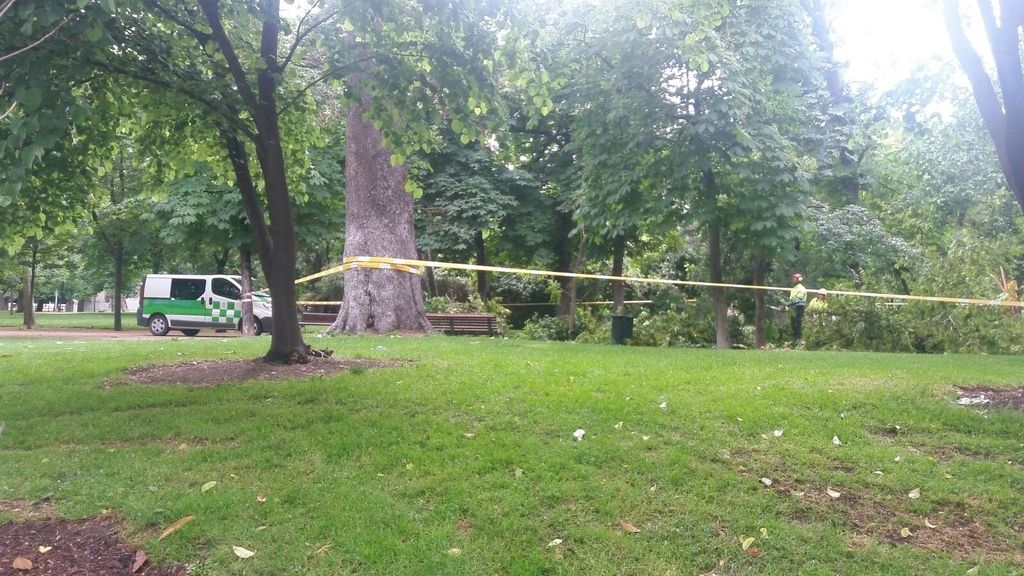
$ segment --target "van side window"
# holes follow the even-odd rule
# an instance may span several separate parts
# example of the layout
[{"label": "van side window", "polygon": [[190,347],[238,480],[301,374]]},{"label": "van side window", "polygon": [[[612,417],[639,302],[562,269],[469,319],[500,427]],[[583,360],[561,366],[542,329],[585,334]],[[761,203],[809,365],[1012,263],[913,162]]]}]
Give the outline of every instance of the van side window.
[{"label": "van side window", "polygon": [[239,288],[232,282],[223,278],[214,278],[212,281],[212,290],[215,295],[233,300],[241,300],[241,293]]},{"label": "van side window", "polygon": [[203,279],[176,278],[171,280],[170,297],[176,300],[196,300],[200,298],[204,295],[207,282]]}]

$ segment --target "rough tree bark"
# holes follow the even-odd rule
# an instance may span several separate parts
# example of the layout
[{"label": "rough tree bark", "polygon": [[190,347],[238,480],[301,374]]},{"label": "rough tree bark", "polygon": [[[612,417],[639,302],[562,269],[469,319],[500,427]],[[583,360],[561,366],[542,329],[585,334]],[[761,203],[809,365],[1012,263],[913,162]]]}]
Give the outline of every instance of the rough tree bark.
[{"label": "rough tree bark", "polygon": [[1024,72],[1021,65],[1021,46],[1019,30],[1024,24],[1024,4],[1017,0],[999,1],[999,19],[998,23],[990,0],[979,0],[978,4],[996,66],[999,91],[995,89],[981,59],[964,32],[958,0],[945,0],[945,14],[948,32],[956,55],[972,86],[976,103],[994,144],[1001,167],[1010,189],[1024,212],[1024,146],[1020,145],[1024,137]]},{"label": "rough tree bark", "polygon": [[[372,61],[367,61],[349,76],[349,85],[361,98],[358,104],[349,107],[346,126],[345,257],[368,256],[416,259],[416,252],[413,222],[413,198],[404,188],[407,172],[405,165],[392,166],[390,160],[391,152],[384,147],[382,134],[364,118],[371,107],[373,97],[362,82],[372,67]],[[425,332],[433,330],[426,318],[419,275],[396,270],[356,268],[344,271],[344,299],[337,319],[326,331],[334,333],[390,332],[395,330]]]}]

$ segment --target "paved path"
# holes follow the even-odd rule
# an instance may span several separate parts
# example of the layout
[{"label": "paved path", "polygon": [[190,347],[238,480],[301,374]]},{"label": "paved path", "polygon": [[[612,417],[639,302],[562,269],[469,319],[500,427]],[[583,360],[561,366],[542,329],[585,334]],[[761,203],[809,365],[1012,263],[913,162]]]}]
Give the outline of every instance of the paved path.
[{"label": "paved path", "polygon": [[[59,328],[37,328],[30,330],[18,328],[0,328],[0,339],[7,338],[27,338],[80,340],[89,339],[123,339],[136,340],[160,338],[151,335],[147,330],[127,330],[116,332],[112,330],[94,329]],[[239,333],[233,330],[222,333],[218,333],[214,331],[201,331],[195,338],[213,338],[238,337]],[[180,333],[172,331],[167,337],[183,337]]]}]

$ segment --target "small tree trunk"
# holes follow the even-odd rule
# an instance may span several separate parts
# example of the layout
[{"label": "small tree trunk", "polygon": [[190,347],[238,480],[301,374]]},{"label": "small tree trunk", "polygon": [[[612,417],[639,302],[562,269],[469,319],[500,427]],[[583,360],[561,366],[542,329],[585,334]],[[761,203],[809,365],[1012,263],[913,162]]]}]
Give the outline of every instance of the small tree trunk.
[{"label": "small tree trunk", "polygon": [[[729,332],[729,325],[727,305],[724,288],[718,287],[711,287],[711,292],[716,332],[716,346],[721,349],[727,349],[731,347]],[[708,235],[709,259],[709,267],[710,283],[722,283],[721,237],[720,226],[714,222],[709,224]]]},{"label": "small tree trunk", "polygon": [[[576,313],[578,297],[577,296],[577,278],[573,276],[570,280],[570,294],[568,310],[568,330],[570,335],[575,335]],[[576,275],[581,268],[585,257],[585,248],[586,236],[585,231],[581,230],[579,236],[579,241],[575,260],[574,260],[571,272]]]},{"label": "small tree trunk", "polygon": [[33,291],[35,267],[35,257],[33,252],[33,264],[26,269],[26,274],[23,287],[22,295],[23,299],[22,303],[23,319],[24,328],[31,329],[35,326],[35,319]]},{"label": "small tree trunk", "polygon": [[115,273],[114,296],[114,331],[122,331],[122,295],[124,287],[124,242],[120,238],[115,242],[114,249],[114,261]]},{"label": "small tree trunk", "polygon": [[[767,343],[765,331],[766,310],[765,295],[764,290],[755,290],[754,294],[755,304],[754,326],[755,346],[758,348],[764,348]],[[768,265],[764,259],[759,257],[755,262],[754,271],[754,286],[763,286],[765,281]]]},{"label": "small tree trunk", "polygon": [[[345,257],[370,256],[415,259],[416,253],[413,220],[413,198],[405,189],[406,169],[404,165],[392,166],[390,160],[391,152],[383,147],[383,134],[364,118],[372,106],[372,95],[359,87],[372,64],[367,64],[349,76],[349,86],[358,93],[362,92],[360,103],[350,107],[346,126]],[[398,330],[424,332],[433,330],[426,317],[419,277],[415,274],[400,270],[354,268],[344,272],[344,299],[336,321],[328,328],[328,332],[360,333],[373,330],[379,334]]]},{"label": "small tree trunk", "polygon": [[[570,242],[570,236],[572,229],[572,213],[558,210],[555,216],[554,250],[557,258],[556,270],[562,272],[571,272],[573,264],[573,254]],[[566,317],[574,316],[575,286],[574,279],[567,277],[556,277],[560,288],[560,296],[558,305],[557,316]]]},{"label": "small tree trunk", "polygon": [[[624,254],[626,242],[625,235],[619,235],[613,239],[613,255],[612,276],[622,276],[624,268]],[[616,316],[624,314],[624,281],[620,280],[612,280],[613,312]]]},{"label": "small tree trunk", "polygon": [[215,256],[214,261],[215,259],[216,274],[225,274],[227,266],[228,259],[230,255],[230,248],[224,248],[219,256]]},{"label": "small tree trunk", "polygon": [[247,246],[243,246],[239,248],[240,256],[240,267],[242,298],[241,305],[242,316],[241,323],[241,334],[246,337],[255,335],[255,328],[253,310],[253,299],[251,249]]},{"label": "small tree trunk", "polygon": [[[484,240],[483,234],[482,230],[476,230],[474,237],[474,242],[476,253],[476,265],[486,266],[488,265]],[[479,296],[485,303],[489,300],[488,279],[487,272],[483,271],[477,271],[477,288]]]},{"label": "small tree trunk", "polygon": [[[438,293],[433,267],[427,267],[425,270],[426,289],[428,296],[432,298],[437,297]],[[429,250],[424,253],[419,253],[420,259],[431,261],[433,260],[432,256]]]}]

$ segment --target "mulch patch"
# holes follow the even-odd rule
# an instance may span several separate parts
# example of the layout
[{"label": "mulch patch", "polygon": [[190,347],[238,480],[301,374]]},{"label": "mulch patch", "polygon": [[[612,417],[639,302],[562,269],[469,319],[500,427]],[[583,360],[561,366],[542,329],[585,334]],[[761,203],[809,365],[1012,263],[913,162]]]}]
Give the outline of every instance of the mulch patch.
[{"label": "mulch patch", "polygon": [[[771,489],[780,494],[795,498],[820,515],[832,510],[838,511],[853,530],[849,540],[856,545],[866,547],[871,541],[880,541],[893,546],[904,545],[949,554],[960,559],[968,559],[980,555],[1024,564],[1024,554],[1017,548],[1000,541],[971,516],[962,505],[955,504],[926,518],[916,518],[909,514],[899,514],[880,500],[842,490],[839,498],[833,498],[820,488],[800,487],[784,481],[773,483]],[[910,536],[903,536],[902,528],[910,529]]]},{"label": "mulch patch", "polygon": [[74,521],[54,517],[48,504],[34,505],[22,502],[0,502],[0,511],[15,512],[20,518],[0,525],[0,576],[186,576],[186,569],[183,565],[163,566],[153,564],[142,551],[126,543],[121,537],[123,530],[121,521],[115,515],[105,514],[98,517]]},{"label": "mulch patch", "polygon": [[327,376],[356,368],[361,369],[387,368],[403,365],[407,362],[391,360],[347,359],[329,357],[311,357],[308,364],[269,364],[260,359],[238,360],[214,360],[190,361],[173,364],[151,365],[129,369],[122,378],[110,382],[114,384],[177,385],[181,384],[207,387],[225,383],[258,380],[278,380],[292,378],[307,378],[317,376]]},{"label": "mulch patch", "polygon": [[1008,408],[1018,410],[1024,410],[1024,387],[1010,388],[998,388],[986,386],[975,386],[966,388],[957,388],[958,404],[980,408]]}]

